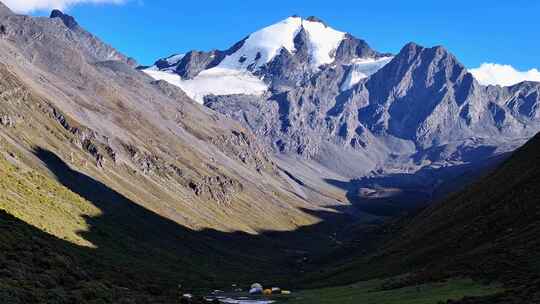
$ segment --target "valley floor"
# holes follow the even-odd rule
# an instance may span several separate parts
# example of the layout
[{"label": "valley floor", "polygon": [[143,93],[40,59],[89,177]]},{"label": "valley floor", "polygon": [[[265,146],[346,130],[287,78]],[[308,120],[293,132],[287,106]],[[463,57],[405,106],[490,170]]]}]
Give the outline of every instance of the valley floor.
[{"label": "valley floor", "polygon": [[366,304],[431,304],[446,303],[450,300],[457,301],[466,298],[483,297],[497,294],[505,291],[498,285],[484,285],[470,279],[459,278],[440,282],[436,282],[398,288],[384,288],[386,280],[373,280],[361,282],[355,284],[344,286],[299,291],[294,293],[290,296],[276,296],[255,298],[247,299],[246,295],[238,294],[229,298],[225,303],[267,303],[273,301],[277,304],[279,303],[296,304],[355,304],[359,303]]},{"label": "valley floor", "polygon": [[367,304],[429,304],[446,303],[449,299],[459,300],[465,297],[475,297],[495,294],[502,291],[501,287],[494,285],[483,285],[469,279],[453,279],[445,282],[431,283],[395,289],[381,289],[382,280],[372,280],[342,287],[335,287],[304,291],[298,293],[295,297],[290,299],[285,303],[296,304],[319,303],[324,304],[354,304],[358,303]]}]

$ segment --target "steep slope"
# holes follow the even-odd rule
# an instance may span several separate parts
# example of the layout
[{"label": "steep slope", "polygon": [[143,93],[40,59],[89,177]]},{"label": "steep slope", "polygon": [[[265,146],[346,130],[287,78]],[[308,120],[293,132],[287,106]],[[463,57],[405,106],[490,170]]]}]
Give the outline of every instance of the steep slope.
[{"label": "steep slope", "polygon": [[[194,229],[213,228],[227,231],[238,230],[253,232],[270,229],[292,229],[304,224],[314,223],[317,219],[302,212],[300,208],[319,208],[294,196],[287,180],[281,176],[265,150],[249,132],[238,124],[212,111],[193,103],[182,91],[163,82],[155,82],[144,74],[131,68],[127,59],[75,25],[75,30],[69,28],[76,22],[55,11],[52,18],[35,18],[13,15],[1,21],[8,31],[0,42],[4,51],[0,55],[3,76],[12,80],[13,84],[4,86],[5,105],[2,109],[2,116],[6,126],[2,132],[27,151],[37,144],[70,161],[71,165],[103,181],[149,209]],[[48,130],[51,122],[41,117],[52,117],[55,124],[60,126],[69,134],[57,139]]]},{"label": "steep slope", "polygon": [[463,191],[452,195],[445,200],[427,209],[413,219],[406,227],[399,240],[390,245],[389,249],[397,255],[406,253],[407,261],[418,263],[427,256],[433,257],[438,263],[466,268],[470,267],[474,271],[511,277],[518,282],[526,284],[531,283],[531,276],[540,277],[540,244],[537,237],[540,217],[538,184],[540,183],[540,135],[536,135],[526,145],[519,149],[497,169],[484,178],[468,187]]},{"label": "steep slope", "polygon": [[429,207],[413,217],[400,220],[359,234],[366,236],[375,233],[380,242],[376,250],[366,253],[366,245],[350,245],[343,256],[347,261],[338,266],[334,265],[328,273],[320,272],[308,281],[339,284],[356,281],[368,277],[379,277],[408,273],[412,275],[391,283],[388,288],[412,285],[427,281],[456,276],[471,276],[487,281],[502,281],[507,289],[505,294],[485,299],[471,299],[462,303],[537,303],[540,299],[538,284],[540,280],[540,242],[538,238],[540,231],[540,208],[538,204],[540,197],[538,186],[540,182],[540,133],[514,153],[496,169],[464,189]]},{"label": "steep slope", "polygon": [[60,158],[45,150],[34,150],[35,155],[47,163],[57,176],[57,180],[41,173],[37,163],[30,167],[24,164],[33,161],[2,139],[0,159],[0,224],[2,230],[0,237],[0,296],[5,303],[175,303],[178,298],[178,283],[188,290],[216,288],[229,285],[231,281],[242,282],[255,279],[256,273],[276,274],[267,267],[266,261],[274,259],[271,254],[262,255],[260,253],[283,250],[278,241],[260,237],[253,237],[241,234],[230,235],[213,231],[195,232],[177,224],[143,208],[114,190],[86,175],[71,169]]}]

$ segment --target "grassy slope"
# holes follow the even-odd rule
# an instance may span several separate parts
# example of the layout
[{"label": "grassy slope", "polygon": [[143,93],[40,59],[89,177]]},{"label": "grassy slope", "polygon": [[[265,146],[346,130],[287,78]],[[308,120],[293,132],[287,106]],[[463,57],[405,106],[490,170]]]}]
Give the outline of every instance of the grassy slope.
[{"label": "grassy slope", "polygon": [[[182,279],[191,279],[197,282],[208,275],[204,266],[194,270],[191,262],[197,263],[197,258],[187,261],[168,252],[144,243],[137,243],[133,235],[112,223],[108,223],[106,219],[97,223],[90,219],[99,219],[102,213],[97,207],[51,178],[36,171],[17,166],[20,156],[13,152],[8,153],[12,156],[0,155],[0,206],[2,227],[10,232],[0,235],[2,247],[0,258],[6,268],[0,282],[5,297],[20,300],[26,303],[45,301],[52,301],[52,297],[60,302],[73,298],[83,301],[82,293],[90,292],[85,296],[90,302],[97,301],[101,298],[111,300],[134,296],[138,298],[149,296],[155,299],[171,297],[167,286],[173,286]],[[14,150],[4,146],[2,150]]]},{"label": "grassy slope", "polygon": [[444,282],[421,284],[419,285],[387,290],[381,290],[380,287],[383,281],[379,280],[372,280],[341,287],[325,288],[300,292],[284,302],[292,304],[306,304],[310,303],[331,304],[354,304],[358,303],[367,304],[434,304],[452,299],[460,299],[466,296],[470,297],[490,295],[502,291],[499,286],[491,285],[482,285],[472,280],[460,279],[455,279]]},{"label": "grassy slope", "polygon": [[[381,277],[411,272],[417,273],[400,283],[404,286],[450,276],[471,276],[490,281],[500,281],[513,291],[501,296],[503,303],[519,303],[540,301],[538,285],[540,281],[540,207],[540,137],[539,134],[494,171],[482,179],[439,203],[433,205],[414,217],[381,228],[376,231],[384,241],[379,245],[375,253],[360,254],[362,245],[352,245],[349,251],[357,254],[344,255],[349,259],[339,261],[321,271],[313,272],[304,278],[303,283],[309,286],[319,286],[323,284],[341,285],[375,277]],[[400,229],[396,233],[396,226]]]},{"label": "grassy slope", "polygon": [[[0,209],[9,211],[12,215],[41,230],[78,245],[89,247],[95,246],[80,235],[80,231],[88,231],[89,227],[84,218],[86,216],[91,217],[100,215],[100,210],[90,203],[53,180],[34,171],[20,169],[12,163],[8,162],[4,156],[0,156],[0,201]],[[14,160],[20,158],[11,152],[12,156],[7,156]]]},{"label": "grassy slope", "polygon": [[[76,303],[101,299],[107,303],[131,298],[154,303],[161,301],[169,302],[176,297],[177,284],[181,283],[187,289],[199,289],[204,290],[227,287],[233,283],[246,284],[256,280],[270,283],[289,280],[298,265],[286,248],[301,248],[310,252],[317,250],[315,246],[326,243],[318,237],[325,232],[321,227],[295,232],[276,232],[255,236],[239,233],[232,234],[213,231],[193,231],[180,226],[136,205],[121,195],[79,172],[73,170],[52,154],[41,158],[63,169],[62,182],[44,173],[36,163],[28,167],[33,160],[0,137],[0,226],[11,233],[0,233],[0,264],[6,267],[5,273],[19,273],[15,276],[0,276],[1,295],[22,303],[49,302],[52,296],[60,304],[77,298]],[[100,201],[90,201],[78,194],[96,190],[101,196],[110,199],[110,207]],[[88,293],[84,299],[80,293]]]},{"label": "grassy slope", "polygon": [[[139,235],[117,217],[113,218],[106,217],[90,202],[75,194],[55,180],[34,170],[24,169],[15,165],[20,157],[9,151],[15,158],[0,153],[0,204],[2,228],[10,232],[0,234],[1,242],[0,261],[6,267],[0,279],[1,289],[15,299],[28,303],[43,301],[56,294],[55,289],[59,289],[63,300],[73,297],[78,298],[86,279],[91,283],[104,285],[101,292],[106,299],[130,297],[143,298],[150,297],[156,302],[162,297],[169,299],[174,296],[175,286],[181,282],[186,286],[195,286],[201,288],[211,288],[242,280],[242,273],[249,277],[251,269],[260,269],[255,258],[251,259],[240,252],[206,240],[211,235],[198,235],[185,232],[178,228],[178,246],[172,246],[166,243],[156,244]],[[149,217],[149,213],[131,210],[129,205],[123,212],[129,212],[140,218]],[[163,222],[151,219],[141,222],[140,226],[151,223],[168,227]],[[133,225],[137,225],[137,220],[133,220]],[[7,272],[17,274],[7,276]],[[96,295],[88,297],[95,300]],[[82,282],[76,282],[82,277]]]},{"label": "grassy slope", "polygon": [[103,301],[113,301],[117,296],[126,297],[139,293],[126,290],[122,286],[133,286],[128,277],[130,273],[126,271],[121,275],[114,273],[114,267],[95,255],[94,244],[81,237],[80,232],[90,229],[82,216],[94,216],[99,214],[97,208],[55,181],[39,173],[20,169],[0,155],[0,164],[0,224],[3,232],[0,236],[0,261],[2,271],[0,277],[0,297],[6,303],[61,303],[69,301],[95,303]]}]

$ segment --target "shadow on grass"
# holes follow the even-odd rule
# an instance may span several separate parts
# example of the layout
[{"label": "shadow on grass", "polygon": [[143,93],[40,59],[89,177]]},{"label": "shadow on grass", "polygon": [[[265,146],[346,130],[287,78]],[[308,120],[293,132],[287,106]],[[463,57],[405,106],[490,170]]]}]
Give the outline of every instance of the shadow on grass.
[{"label": "shadow on grass", "polygon": [[[9,286],[20,286],[20,292],[31,290],[48,296],[60,287],[67,296],[85,288],[80,285],[93,282],[114,293],[118,299],[127,294],[141,295],[171,299],[176,297],[178,283],[186,290],[225,288],[233,283],[244,284],[252,282],[292,284],[297,277],[306,271],[312,255],[332,251],[336,245],[336,240],[328,235],[338,235],[350,217],[342,213],[302,210],[321,219],[321,223],[288,232],[276,232],[270,231],[255,235],[238,232],[228,233],[213,230],[193,231],[142,207],[94,178],[70,168],[60,157],[48,150],[36,148],[34,153],[56,177],[60,183],[87,200],[101,210],[101,216],[85,217],[89,230],[78,232],[83,238],[94,244],[96,248],[81,247],[56,238],[9,215],[1,213],[1,221],[4,226],[14,230],[12,236],[2,235],[4,247],[0,255],[0,265],[5,266],[8,272],[16,272],[18,268],[24,269],[24,273],[10,281],[0,276],[0,284],[15,284]],[[69,261],[58,265],[48,261],[57,259]],[[43,274],[52,279],[47,282]],[[33,251],[34,246],[40,247],[38,251]],[[25,254],[17,258],[21,250]],[[47,257],[43,261],[40,256]]]}]

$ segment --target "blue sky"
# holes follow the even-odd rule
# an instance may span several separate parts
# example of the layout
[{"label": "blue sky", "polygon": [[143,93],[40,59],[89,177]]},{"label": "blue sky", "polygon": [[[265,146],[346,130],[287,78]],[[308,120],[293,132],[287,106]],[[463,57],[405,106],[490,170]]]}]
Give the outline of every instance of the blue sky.
[{"label": "blue sky", "polygon": [[[518,69],[540,68],[540,17],[540,1],[527,0],[497,1],[474,0],[434,1],[423,0],[411,1],[386,0],[380,1],[299,0],[295,1],[243,1],[237,0],[215,1],[147,0],[128,0],[123,4],[80,4],[68,7],[67,12],[76,17],[80,24],[123,52],[135,58],[142,64],[150,64],[157,58],[193,49],[208,50],[214,48],[225,49],[253,31],[294,14],[305,16],[316,15],[338,30],[346,31],[366,40],[376,49],[383,52],[397,52],[406,42],[413,41],[425,46],[444,45],[468,67],[475,67],[484,62],[491,62],[511,65]],[[44,15],[45,11],[34,11],[33,15]]]}]

